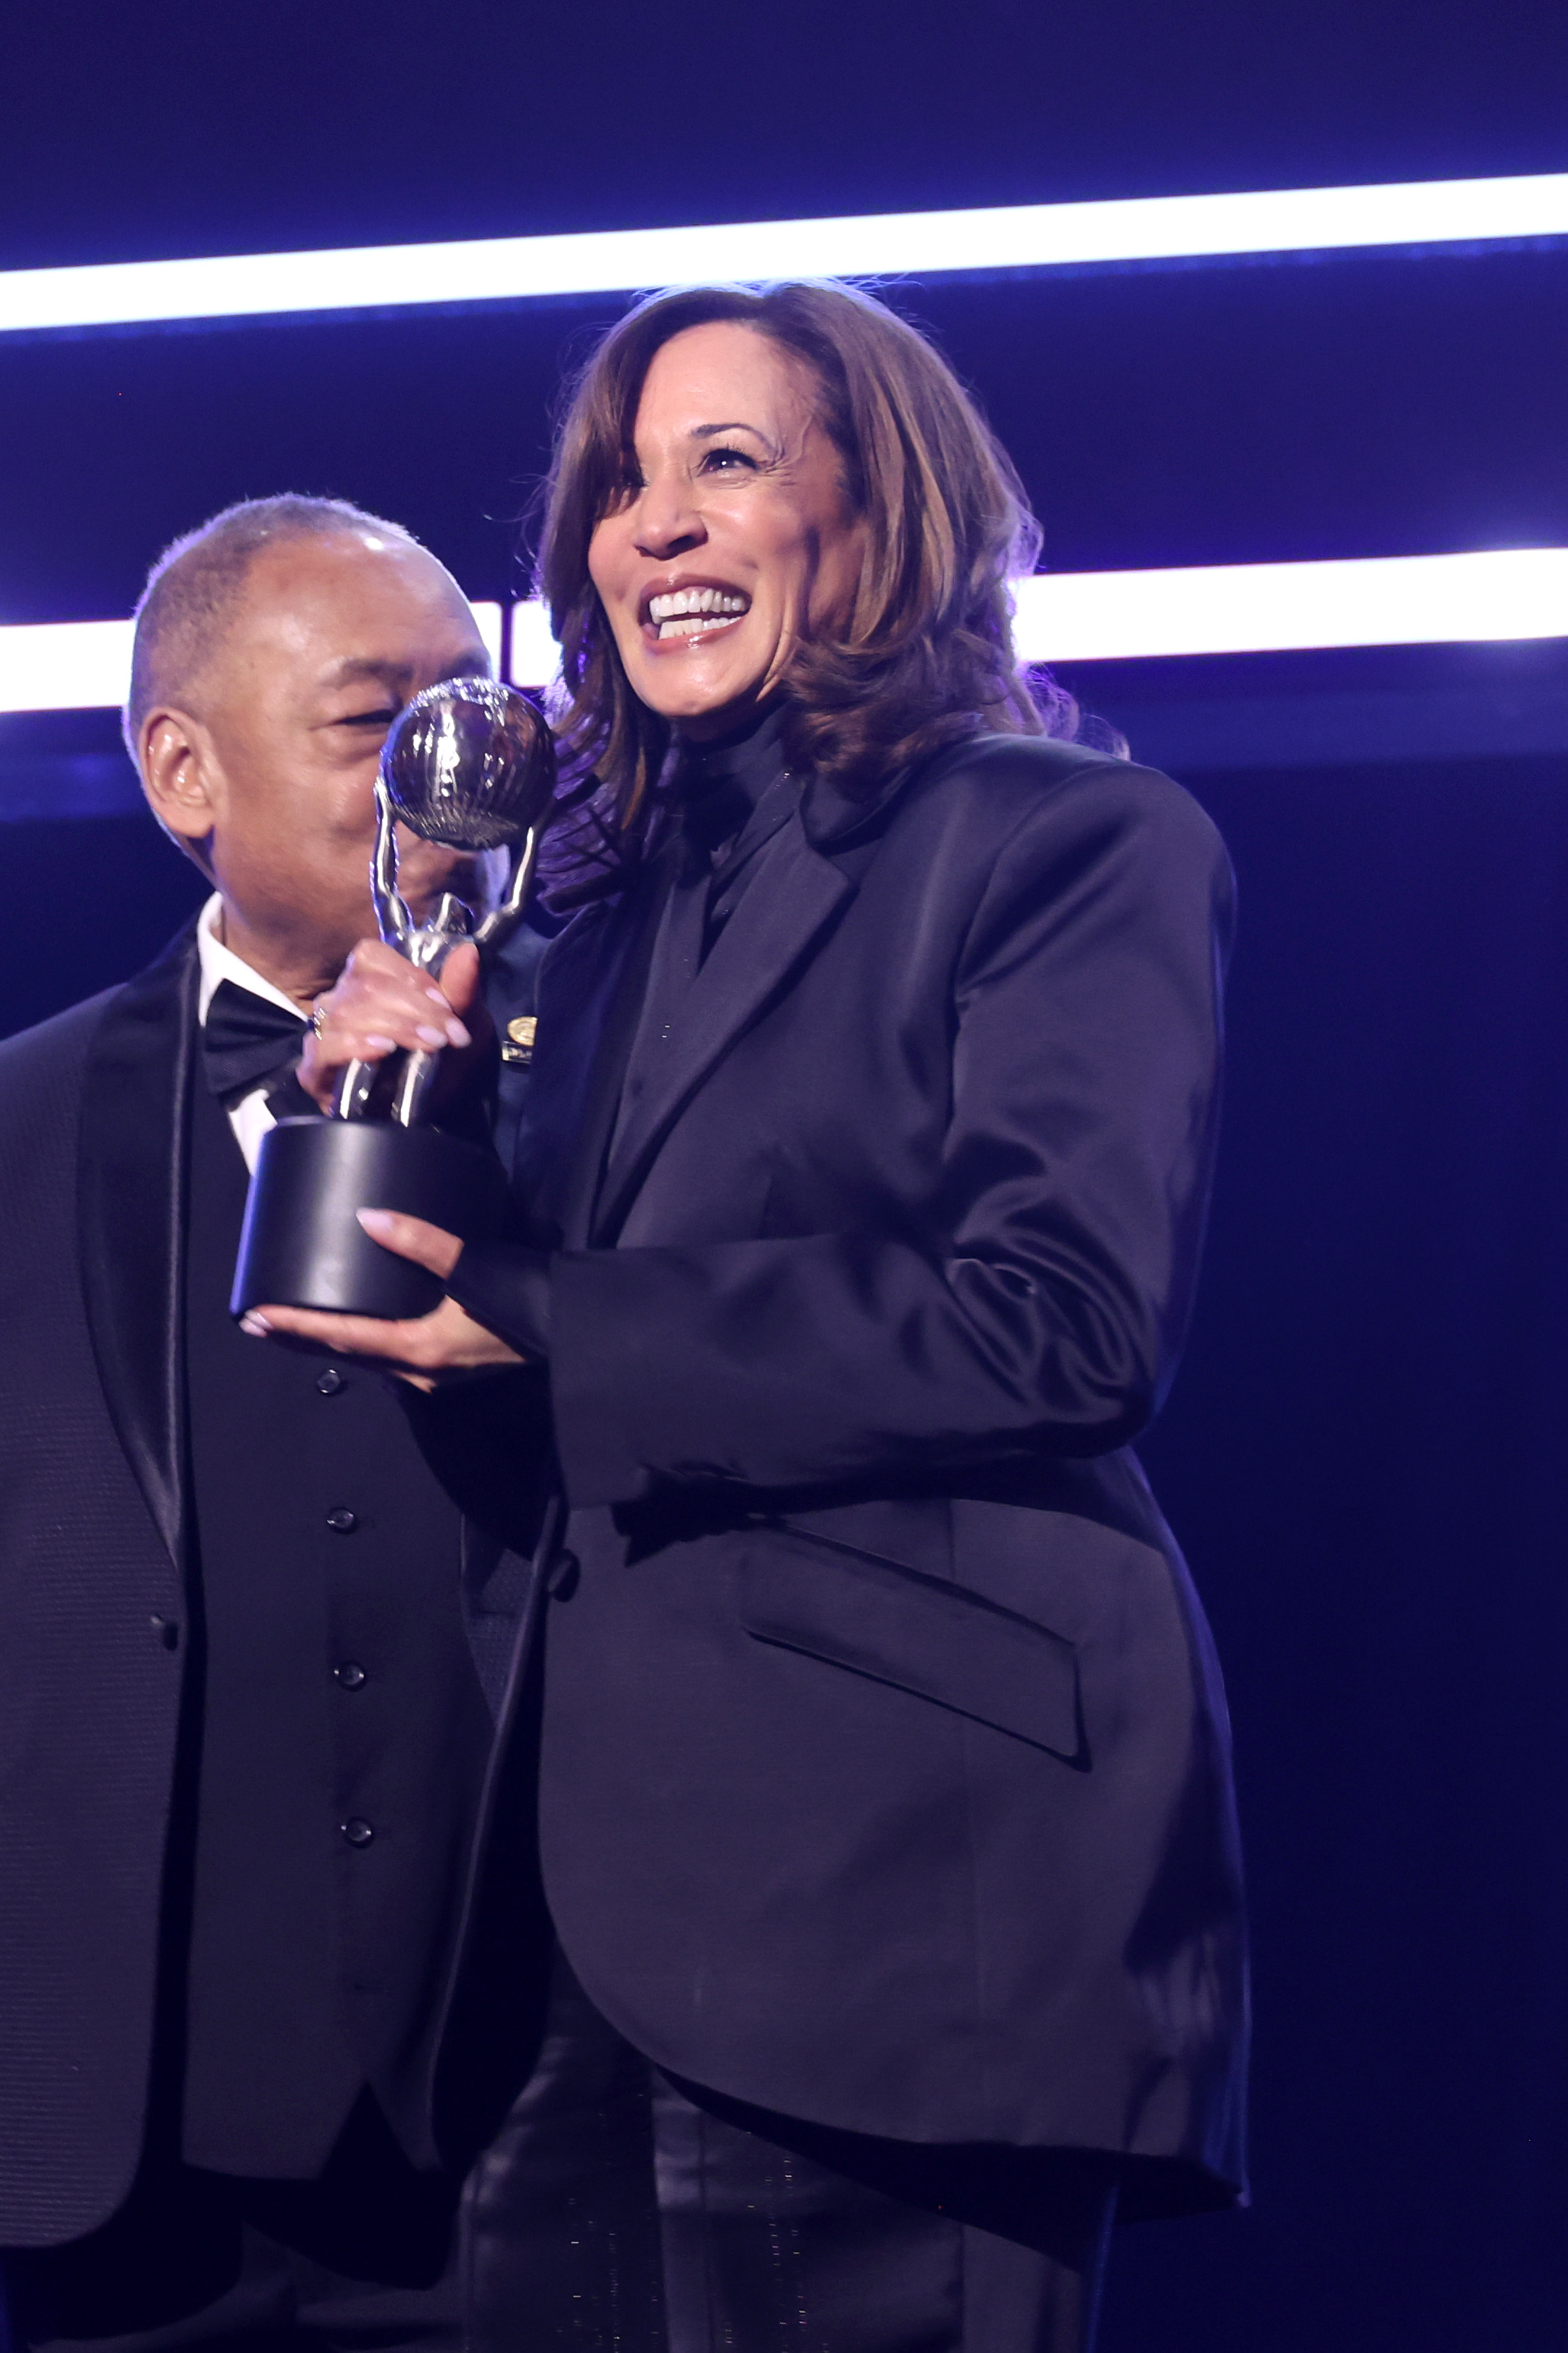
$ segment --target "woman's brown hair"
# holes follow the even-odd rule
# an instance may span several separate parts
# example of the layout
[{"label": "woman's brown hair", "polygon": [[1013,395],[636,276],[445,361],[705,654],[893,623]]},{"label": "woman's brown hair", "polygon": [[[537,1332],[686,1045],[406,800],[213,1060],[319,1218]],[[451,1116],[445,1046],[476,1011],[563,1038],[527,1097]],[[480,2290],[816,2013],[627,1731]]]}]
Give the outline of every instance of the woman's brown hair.
[{"label": "woman's brown hair", "polygon": [[870,295],[833,282],[787,282],[764,288],[710,287],[658,294],[638,304],[605,336],[577,380],[562,424],[547,490],[537,578],[563,652],[561,702],[554,715],[568,774],[587,779],[604,846],[633,849],[670,746],[670,725],[635,697],[588,572],[594,528],[619,495],[645,375],[658,348],[686,329],[717,321],[744,322],[805,364],[815,386],[820,422],[841,456],[847,497],[868,523],[868,554],[852,610],[838,635],[801,644],[787,672],[784,744],[790,760],[853,793],[969,733],[1072,733],[1077,706],[1044,677],[1032,688],[1018,670],[1012,642],[1008,579],[1033,569],[1040,536],[1013,465],[947,364],[915,329]]}]

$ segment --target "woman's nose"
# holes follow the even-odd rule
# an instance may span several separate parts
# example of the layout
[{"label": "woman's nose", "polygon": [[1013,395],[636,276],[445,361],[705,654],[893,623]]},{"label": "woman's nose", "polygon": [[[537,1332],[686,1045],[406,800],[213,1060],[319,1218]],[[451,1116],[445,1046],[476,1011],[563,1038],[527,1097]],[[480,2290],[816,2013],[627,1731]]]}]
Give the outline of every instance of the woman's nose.
[{"label": "woman's nose", "polygon": [[635,539],[639,553],[661,561],[703,543],[707,535],[700,510],[690,494],[690,484],[679,475],[671,475],[648,480],[638,501],[635,517]]}]

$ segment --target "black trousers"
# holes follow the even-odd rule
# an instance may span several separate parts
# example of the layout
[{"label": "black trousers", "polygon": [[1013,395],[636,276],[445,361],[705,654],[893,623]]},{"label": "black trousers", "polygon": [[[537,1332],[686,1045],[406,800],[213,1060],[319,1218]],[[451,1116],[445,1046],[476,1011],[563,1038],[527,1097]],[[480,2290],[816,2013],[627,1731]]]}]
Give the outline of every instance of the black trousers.
[{"label": "black trousers", "polygon": [[[1059,2175],[1030,2209],[1026,2245],[940,2211],[901,2151],[883,2143],[816,2136],[786,2119],[718,2114],[719,2102],[660,2076],[603,2021],[560,1963],[537,2065],[497,2139],[463,2184],[414,2174],[369,2103],[361,2105],[320,2181],[294,2184],[237,2181],[168,2163],[148,2166],[127,2204],[105,2229],[59,2250],[5,2258],[16,2353],[370,2353],[372,2348],[421,2348],[425,2353],[1089,2353],[1115,2192],[1106,2177]],[[941,2176],[962,2205],[963,2160],[949,2151]]]},{"label": "black trousers", "polygon": [[816,2134],[786,2118],[721,2113],[712,2096],[665,2079],[612,2031],[559,1963],[544,2044],[531,2081],[468,2185],[464,2220],[468,2353],[1090,2353],[1116,2190],[1107,2172],[1059,2168],[1021,2225],[1037,2243],[1019,2243],[915,2200],[929,2188],[963,2189],[963,2154],[933,2151],[911,2166],[910,2151],[849,2136]]}]

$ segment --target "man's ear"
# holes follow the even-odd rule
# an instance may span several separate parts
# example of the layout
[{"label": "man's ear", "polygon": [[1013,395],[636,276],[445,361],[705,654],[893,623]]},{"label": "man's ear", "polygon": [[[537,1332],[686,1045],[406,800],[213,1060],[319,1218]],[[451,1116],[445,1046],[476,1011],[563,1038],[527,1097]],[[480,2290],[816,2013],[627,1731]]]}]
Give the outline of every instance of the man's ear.
[{"label": "man's ear", "polygon": [[215,827],[213,755],[205,727],[187,713],[167,708],[150,711],[142,725],[140,764],[144,790],[157,821],[205,871],[211,867],[206,849]]}]

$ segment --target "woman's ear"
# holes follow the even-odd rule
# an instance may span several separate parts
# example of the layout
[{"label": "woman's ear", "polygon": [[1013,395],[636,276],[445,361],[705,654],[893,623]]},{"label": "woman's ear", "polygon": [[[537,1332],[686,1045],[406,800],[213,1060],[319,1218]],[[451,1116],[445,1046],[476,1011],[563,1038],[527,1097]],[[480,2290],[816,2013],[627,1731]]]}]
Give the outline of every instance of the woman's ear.
[{"label": "woman's ear", "polygon": [[212,786],[212,754],[202,724],[178,710],[156,709],[149,712],[141,730],[140,758],[142,784],[152,808],[161,826],[205,869],[207,861],[202,853],[214,830],[216,818]]}]

